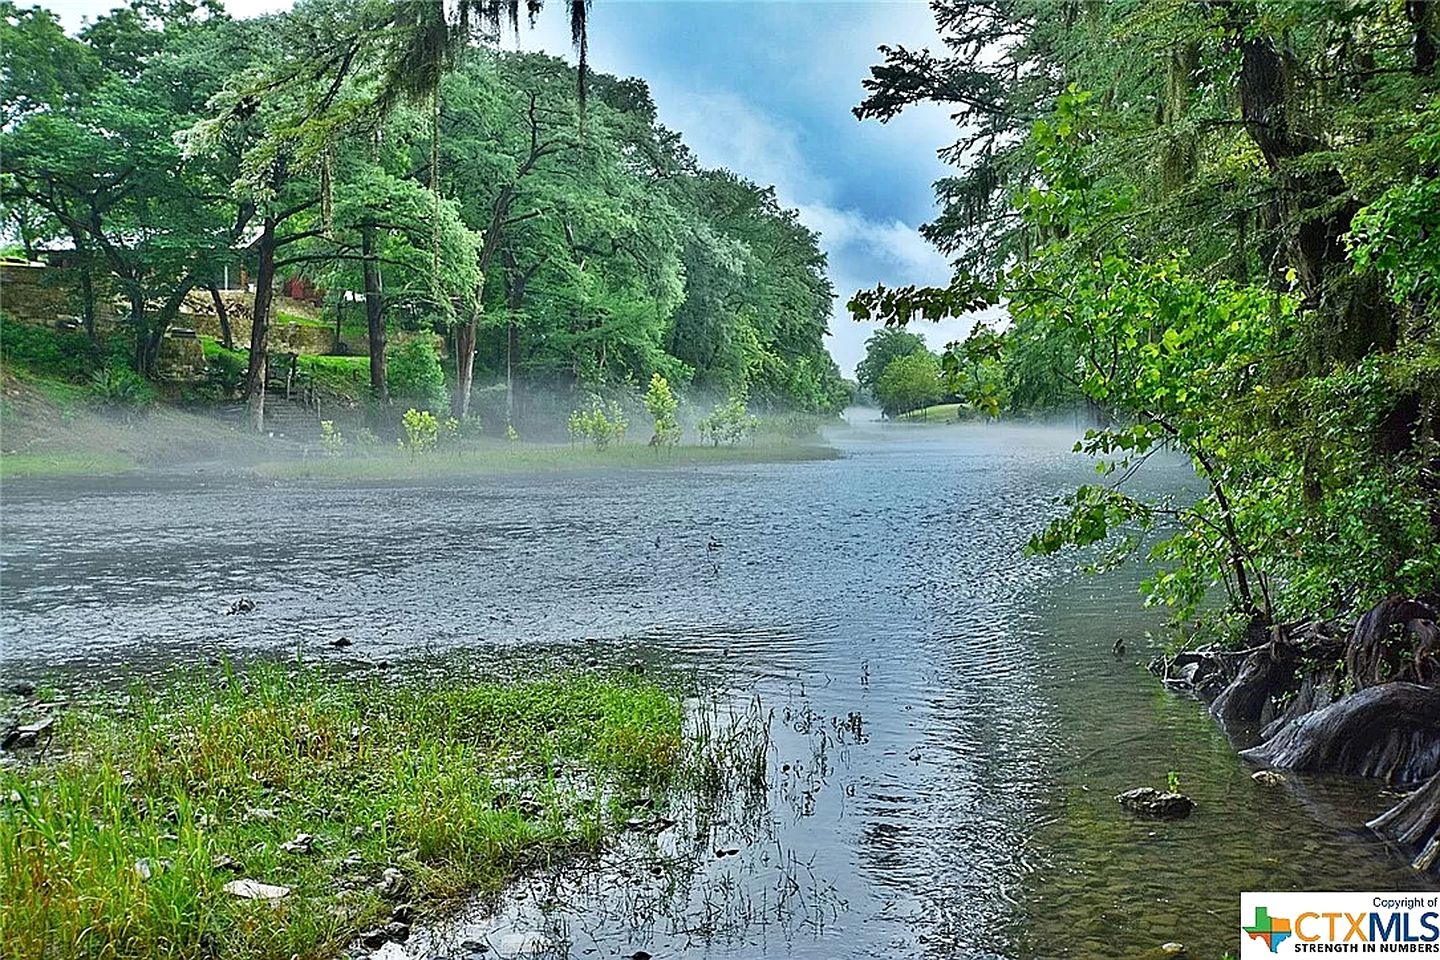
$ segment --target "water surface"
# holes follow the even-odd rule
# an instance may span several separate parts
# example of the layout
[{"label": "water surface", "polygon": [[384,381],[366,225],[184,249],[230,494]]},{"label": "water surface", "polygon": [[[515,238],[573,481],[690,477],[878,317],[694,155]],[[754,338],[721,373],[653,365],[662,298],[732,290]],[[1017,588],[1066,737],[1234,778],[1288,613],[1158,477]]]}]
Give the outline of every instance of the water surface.
[{"label": "water surface", "polygon": [[[1247,889],[1411,889],[1426,885],[1357,825],[1385,804],[1372,785],[1298,778],[1269,790],[1253,782],[1199,705],[1161,691],[1140,668],[1159,617],[1138,607],[1134,573],[1081,579],[1063,563],[1023,557],[1019,548],[1059,494],[1094,475],[1065,430],[859,426],[833,434],[844,457],[835,461],[402,484],[273,483],[178,474],[99,487],[64,483],[7,484],[0,521],[0,675],[67,673],[98,677],[226,656],[302,651],[314,659],[441,663],[451,650],[612,668],[638,661],[688,673],[720,701],[775,709],[768,809],[754,821],[721,823],[694,843],[703,863],[696,878],[617,882],[613,864],[584,877],[520,887],[502,908],[504,930],[472,916],[464,929],[513,938],[526,916],[541,917],[546,937],[527,944],[578,955],[865,957],[1136,957],[1176,939],[1201,958],[1237,950],[1238,892]],[[1159,825],[1123,816],[1112,795],[1136,785],[1162,786],[1172,769],[1200,806],[1187,822]],[[1145,481],[1164,488],[1186,480],[1174,465]],[[225,613],[242,594],[257,604],[248,617]],[[355,642],[341,654],[326,645],[341,635]],[[1111,656],[1115,638],[1127,639],[1127,655]]]}]

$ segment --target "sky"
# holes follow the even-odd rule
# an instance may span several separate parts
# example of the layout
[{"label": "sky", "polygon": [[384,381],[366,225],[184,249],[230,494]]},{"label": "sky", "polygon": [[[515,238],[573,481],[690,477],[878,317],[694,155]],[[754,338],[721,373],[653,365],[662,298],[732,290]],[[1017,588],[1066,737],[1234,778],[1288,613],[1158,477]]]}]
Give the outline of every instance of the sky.
[{"label": "sky", "polygon": [[[936,211],[932,183],[947,171],[934,152],[955,139],[955,127],[942,107],[919,106],[887,124],[857,121],[849,111],[864,96],[861,84],[881,45],[939,46],[928,4],[915,0],[596,0],[591,10],[590,61],[597,71],[646,79],[664,125],[679,131],[703,164],[727,168],[758,183],[774,185],[783,204],[798,209],[802,221],[820,233],[837,295],[828,346],[845,374],[850,376],[875,325],[852,322],[843,304],[855,290],[876,285],[943,284],[950,278],[949,263],[916,232]],[[506,39],[505,46],[543,50],[572,59],[566,3],[551,2],[534,29]],[[72,29],[116,5],[110,0],[41,0]],[[971,323],[966,319],[915,327],[935,349],[963,336]],[[225,7],[235,16],[249,16],[289,6],[287,0],[229,0]]]}]

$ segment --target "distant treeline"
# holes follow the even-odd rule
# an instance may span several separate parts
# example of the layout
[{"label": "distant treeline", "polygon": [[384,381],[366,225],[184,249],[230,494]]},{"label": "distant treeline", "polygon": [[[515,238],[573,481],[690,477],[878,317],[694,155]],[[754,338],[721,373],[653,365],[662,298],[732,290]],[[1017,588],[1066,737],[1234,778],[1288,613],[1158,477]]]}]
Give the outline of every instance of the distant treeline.
[{"label": "distant treeline", "polygon": [[385,399],[387,332],[434,329],[449,346],[446,372],[453,415],[464,417],[476,382],[537,382],[582,392],[647,383],[656,372],[675,384],[773,407],[828,413],[843,404],[849,393],[823,343],[834,297],[817,237],[773,193],[730,172],[702,168],[677,134],[661,126],[644,82],[588,73],[582,87],[574,67],[546,55],[497,53],[478,38],[416,59],[432,23],[407,20],[407,4],[307,2],[284,14],[239,21],[207,6],[174,1],[120,8],[67,37],[52,12],[0,3],[0,155],[0,212],[23,254],[65,248],[78,315],[90,334],[111,298],[121,304],[134,367],[147,375],[186,298],[246,269],[258,301],[245,392],[261,417],[271,289],[296,276],[322,291],[329,309],[345,296],[366,319],[373,393]]}]

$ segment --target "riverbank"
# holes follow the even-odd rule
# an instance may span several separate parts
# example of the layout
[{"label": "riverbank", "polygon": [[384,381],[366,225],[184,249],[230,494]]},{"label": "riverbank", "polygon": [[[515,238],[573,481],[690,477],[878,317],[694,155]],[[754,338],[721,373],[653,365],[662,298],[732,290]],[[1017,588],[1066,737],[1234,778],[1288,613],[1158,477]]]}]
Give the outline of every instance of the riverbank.
[{"label": "riverbank", "polygon": [[1440,686],[1440,627],[1440,598],[1388,596],[1352,622],[1315,620],[1273,626],[1264,641],[1237,651],[1211,645],[1156,658],[1149,667],[1167,688],[1188,692],[1207,705],[1209,713],[1237,745],[1244,761],[1258,768],[1254,775],[1264,783],[1284,783],[1287,770],[1300,774],[1374,779],[1410,793],[1368,817],[1365,825],[1405,854],[1417,872],[1435,872],[1440,865]]},{"label": "riverbank", "polygon": [[366,442],[340,434],[332,446],[319,434],[304,440],[279,436],[257,436],[243,428],[243,418],[225,420],[209,412],[160,403],[141,410],[99,408],[83,389],[6,369],[0,413],[0,479],[99,478],[154,471],[252,475],[267,479],[411,480],[575,471],[686,468],[710,464],[802,462],[833,459],[840,454],[818,436],[793,438],[769,434],[735,444],[686,443],[658,450],[642,442],[613,443],[600,450],[587,445],[514,441],[491,437],[442,440],[431,450],[413,455],[369,434]]},{"label": "riverbank", "polygon": [[632,811],[683,777],[683,710],[676,692],[635,677],[602,678],[585,672],[517,682],[472,679],[422,683],[324,675],[312,668],[269,665],[247,671],[185,676],[160,692],[136,688],[127,699],[53,710],[30,700],[10,704],[38,734],[0,773],[0,952],[15,956],[103,957],[318,958],[334,957],[358,938],[370,946],[407,936],[409,924],[469,894],[497,890],[517,874],[601,846]]},{"label": "riverbank", "polygon": [[555,445],[511,444],[503,442],[474,444],[458,450],[409,455],[401,451],[379,450],[355,456],[277,460],[256,465],[255,474],[272,479],[414,480],[451,477],[476,477],[503,474],[617,470],[665,470],[717,464],[778,463],[831,460],[840,456],[837,450],[818,442],[763,443],[728,446],[682,445],[663,450],[639,445],[618,445],[599,450]]}]

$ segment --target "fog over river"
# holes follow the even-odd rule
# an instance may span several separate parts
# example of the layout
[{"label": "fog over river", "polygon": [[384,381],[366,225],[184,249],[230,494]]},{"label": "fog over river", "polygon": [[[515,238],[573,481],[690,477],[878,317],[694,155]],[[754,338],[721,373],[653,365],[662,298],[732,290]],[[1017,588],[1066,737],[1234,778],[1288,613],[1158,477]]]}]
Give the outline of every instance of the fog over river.
[{"label": "fog over river", "polygon": [[[528,894],[502,906],[502,924],[476,916],[466,928],[518,943],[533,923],[532,945],[585,955],[863,957],[1136,957],[1177,940],[1196,958],[1237,951],[1238,892],[1259,889],[1408,889],[1423,884],[1356,824],[1385,805],[1373,786],[1300,778],[1273,789],[1255,783],[1198,703],[1165,692],[1144,671],[1162,618],[1140,607],[1134,570],[1089,579],[1072,572],[1073,560],[1025,558],[1020,548],[1063,492],[1095,475],[1089,462],[1070,453],[1074,431],[1000,426],[912,427],[863,423],[831,433],[838,460],[393,484],[280,483],[183,472],[104,485],[49,481],[6,484],[0,526],[0,676],[100,678],[260,653],[437,670],[458,650],[510,664],[548,662],[612,671],[635,663],[695,679],[704,698],[774,709],[773,787],[755,823],[720,822],[706,844],[740,851],[703,866],[697,891],[676,893],[674,909],[639,908],[618,882],[580,883],[541,910]],[[1112,799],[1130,786],[1163,786],[1172,769],[1200,806],[1187,821],[1134,821]],[[1183,486],[1184,469],[1171,463],[1143,480],[1153,486]],[[249,616],[225,613],[241,595],[256,603]]]}]

